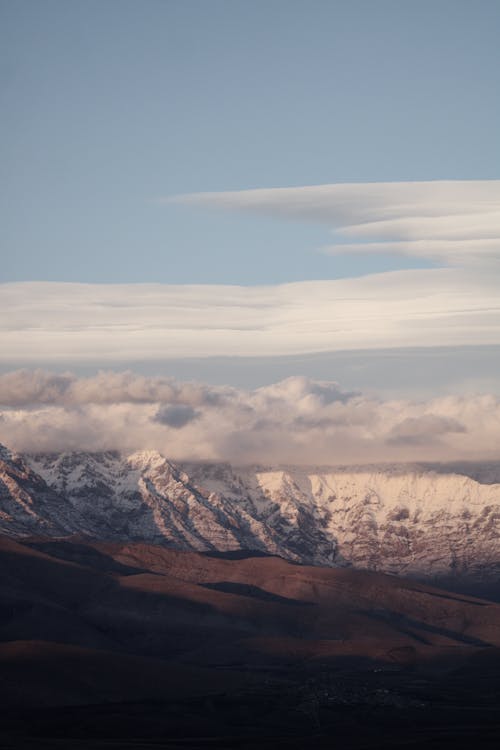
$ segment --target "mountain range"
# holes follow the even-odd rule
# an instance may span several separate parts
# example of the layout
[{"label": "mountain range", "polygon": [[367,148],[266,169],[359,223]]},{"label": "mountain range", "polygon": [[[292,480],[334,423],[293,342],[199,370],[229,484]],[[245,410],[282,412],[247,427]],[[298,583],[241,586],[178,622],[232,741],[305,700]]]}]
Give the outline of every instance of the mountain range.
[{"label": "mountain range", "polygon": [[453,584],[469,580],[478,586],[494,587],[500,577],[500,464],[400,465],[324,467],[256,466],[235,467],[225,463],[192,462],[174,463],[156,451],[140,451],[127,456],[114,452],[72,452],[19,455],[2,446],[0,450],[0,533],[15,538],[81,538],[99,541],[146,542],[184,550],[223,552],[254,551],[305,564],[365,569]]}]

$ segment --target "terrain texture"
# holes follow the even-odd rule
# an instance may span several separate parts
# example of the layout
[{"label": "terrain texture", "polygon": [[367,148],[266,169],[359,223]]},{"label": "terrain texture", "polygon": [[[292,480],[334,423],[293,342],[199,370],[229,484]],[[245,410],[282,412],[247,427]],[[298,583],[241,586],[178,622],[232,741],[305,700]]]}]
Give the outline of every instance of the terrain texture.
[{"label": "terrain texture", "polygon": [[208,551],[256,550],[306,564],[346,566],[416,577],[447,584],[470,582],[492,590],[500,579],[500,465],[432,466],[382,466],[319,468],[295,467],[232,467],[227,464],[174,464],[156,452],[139,452],[126,457],[115,453],[67,453],[18,456],[4,448],[0,452],[0,532],[18,539],[34,534],[57,538],[75,535],[101,541],[124,540],[149,542],[187,550]]},{"label": "terrain texture", "polygon": [[[500,661],[499,545],[500,492],[498,466],[270,467],[233,467],[223,464],[174,464],[156,452],[17,455],[2,447],[0,457],[0,740],[1,748],[135,748],[398,748],[499,747]],[[448,590],[432,584],[448,582]]]},{"label": "terrain texture", "polygon": [[355,747],[414,747],[456,747],[480,737],[484,747],[494,747],[500,732],[497,708],[500,697],[500,605],[377,573],[297,565],[276,557],[238,553],[193,553],[144,544],[59,541],[33,538],[20,543],[4,537],[0,541],[0,698],[3,714],[1,731],[2,747],[310,747],[335,747],[334,740]]}]

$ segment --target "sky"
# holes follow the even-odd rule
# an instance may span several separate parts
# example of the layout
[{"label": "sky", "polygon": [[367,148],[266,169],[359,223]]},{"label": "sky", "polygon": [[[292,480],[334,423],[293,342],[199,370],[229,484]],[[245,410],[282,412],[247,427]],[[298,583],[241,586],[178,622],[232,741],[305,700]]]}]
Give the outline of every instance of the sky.
[{"label": "sky", "polygon": [[[464,457],[491,455],[491,445],[477,435],[500,436],[500,423],[472,424],[464,404],[491,397],[487,410],[500,396],[500,144],[500,5],[497,0],[376,0],[164,0],[0,1],[0,155],[4,177],[0,185],[0,348],[0,438],[25,446],[27,423],[38,426],[28,439],[47,446],[94,444],[98,433],[108,448],[122,442],[124,424],[135,425],[136,440],[190,456],[256,460],[282,441],[275,458],[297,460],[305,454],[353,458]],[[109,405],[108,432],[95,419],[96,401],[47,400],[37,386],[65,374],[85,386],[99,373],[153,382],[165,377],[177,394],[135,403],[126,388]],[[193,380],[206,390],[230,389],[201,405],[178,395]],[[289,403],[298,445],[289,438],[291,425],[280,406],[265,427],[269,403]],[[352,405],[342,430],[333,411],[326,424],[320,413],[342,408],[331,404]],[[214,424],[214,402],[221,421],[212,438],[202,425]],[[330,389],[349,396],[323,402]],[[12,387],[28,395],[12,401]],[[85,427],[74,428],[76,408]],[[245,429],[241,414],[253,414]]]}]

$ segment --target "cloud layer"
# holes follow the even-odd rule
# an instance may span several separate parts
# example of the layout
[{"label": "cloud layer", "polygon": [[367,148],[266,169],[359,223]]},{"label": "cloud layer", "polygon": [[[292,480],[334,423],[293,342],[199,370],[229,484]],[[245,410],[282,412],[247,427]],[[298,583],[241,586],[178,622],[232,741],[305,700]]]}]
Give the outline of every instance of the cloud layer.
[{"label": "cloud layer", "polygon": [[500,181],[437,181],[433,182],[345,184],[181,196],[173,200],[193,204],[249,211],[281,218],[325,223],[337,232],[337,242],[323,251],[337,253],[394,253],[427,257],[446,262],[444,267],[374,274],[364,277],[252,287],[221,285],[18,283],[0,285],[0,344],[3,360],[11,366],[66,363],[111,366],[126,362],[171,359],[222,357],[268,357],[355,350],[500,344]]},{"label": "cloud layer", "polygon": [[500,299],[496,274],[480,269],[440,268],[375,274],[361,278],[297,283],[265,287],[136,285],[102,285],[31,282],[0,285],[0,343],[3,361],[14,366],[64,362],[109,364],[151,359],[226,356],[264,357],[344,350],[453,345],[490,345],[500,343]]},{"label": "cloud layer", "polygon": [[340,241],[322,249],[328,253],[390,253],[424,257],[452,264],[475,263],[500,259],[500,180],[438,181],[337,184],[327,185],[194,194],[174,197],[171,201],[210,207],[244,211],[282,219],[320,223],[331,227],[338,234],[353,241],[353,245]]},{"label": "cloud layer", "polygon": [[485,459],[498,457],[498,436],[500,432],[500,399],[491,395],[439,398],[422,401],[377,399],[343,389],[335,382],[292,377],[269,386],[252,390],[177,381],[159,377],[151,378],[128,373],[102,372],[95,376],[79,378],[70,373],[61,375],[45,371],[16,371],[0,376],[0,441],[19,451],[116,449],[123,451],[155,448],[175,460],[227,460],[237,463],[272,463],[333,464],[342,462]]}]

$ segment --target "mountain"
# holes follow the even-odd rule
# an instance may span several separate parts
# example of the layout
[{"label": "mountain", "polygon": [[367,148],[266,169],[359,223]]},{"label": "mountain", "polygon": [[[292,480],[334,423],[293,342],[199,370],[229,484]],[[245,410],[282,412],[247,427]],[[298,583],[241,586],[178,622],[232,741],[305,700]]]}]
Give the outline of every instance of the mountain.
[{"label": "mountain", "polygon": [[[0,704],[3,709],[0,737],[1,747],[149,748],[154,747],[331,748],[333,742],[352,748],[455,747],[481,739],[481,747],[497,747],[487,739],[499,737],[500,605],[375,572],[298,565],[276,557],[247,552],[234,559],[211,553],[181,551],[150,544],[46,539],[16,541],[0,536]],[[440,743],[428,745],[429,737]]]},{"label": "mountain", "polygon": [[495,585],[500,577],[500,490],[498,465],[450,467],[436,465],[343,467],[235,467],[220,463],[173,463],[156,451],[142,451],[126,457],[114,452],[16,455],[4,448],[0,454],[0,533],[20,539],[31,535],[56,538],[72,536],[104,541],[141,541],[182,549],[236,554],[238,550],[252,550],[307,564],[360,568],[416,577],[452,582],[467,579],[483,585]]}]

